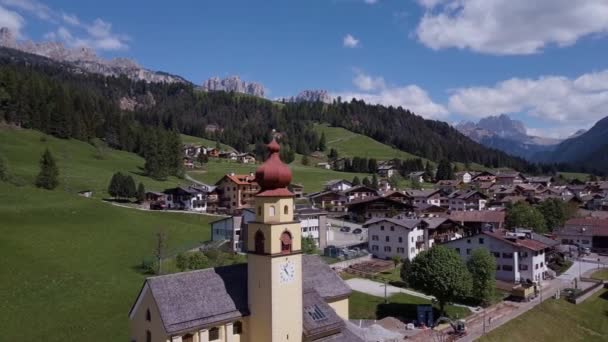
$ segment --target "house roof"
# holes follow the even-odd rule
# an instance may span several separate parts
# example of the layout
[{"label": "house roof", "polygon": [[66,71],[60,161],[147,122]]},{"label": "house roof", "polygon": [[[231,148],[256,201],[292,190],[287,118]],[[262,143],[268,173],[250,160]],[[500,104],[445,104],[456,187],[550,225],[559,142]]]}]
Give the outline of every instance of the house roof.
[{"label": "house roof", "polygon": [[448,218],[425,218],[421,220],[426,224],[426,228],[431,229],[435,229],[439,227],[441,225],[447,222],[450,223],[450,222],[456,225],[460,226],[459,224]]},{"label": "house roof", "polygon": [[354,186],[346,190],[342,191],[345,194],[353,192],[372,192],[377,194],[378,192],[377,190],[368,186],[362,185],[356,185],[358,186]]},{"label": "house roof", "polygon": [[413,197],[426,197],[426,198],[430,197],[435,194],[440,192],[440,190],[436,189],[432,189],[428,190],[407,190],[405,191],[406,195]]},{"label": "house roof", "polygon": [[432,204],[424,203],[414,204],[414,210],[421,212],[430,211],[440,211],[444,212],[448,210],[448,209],[437,206]]},{"label": "house roof", "polygon": [[485,231],[481,233],[488,236],[489,236],[507,243],[511,245],[525,248],[534,251],[539,251],[549,247],[545,244],[541,242],[526,238],[510,238],[505,235],[507,231],[501,230],[497,230],[493,231]]},{"label": "house roof", "polygon": [[303,291],[302,303],[303,311],[303,332],[306,337],[311,340],[315,340],[319,337],[329,334],[339,333],[344,327],[345,323],[320,295],[314,288],[309,288]]},{"label": "house roof", "polygon": [[369,220],[363,224],[364,228],[372,224],[378,223],[381,222],[387,222],[409,229],[413,229],[417,227],[421,222],[421,220],[419,219],[403,219],[383,218],[376,218]]},{"label": "house roof", "polygon": [[409,175],[410,177],[415,176],[413,177],[418,176],[422,176],[427,172],[423,171],[419,171],[415,172],[410,172]]},{"label": "house roof", "polygon": [[[163,324],[167,333],[172,334],[192,330],[199,327],[210,326],[219,322],[229,320],[235,320],[249,314],[247,280],[248,272],[247,263],[180,273],[147,278],[143,288],[149,287],[152,295],[158,307]],[[303,255],[302,263],[303,271],[303,291],[308,292],[313,289],[323,300],[328,300],[350,296],[351,290],[335,272],[317,256]]]},{"label": "house roof", "polygon": [[346,204],[349,208],[355,206],[372,202],[380,201],[381,202],[388,202],[396,205],[402,207],[409,207],[410,205],[404,202],[381,196],[369,196],[358,200],[352,201]]},{"label": "house roof", "polygon": [[466,200],[476,194],[477,194],[483,198],[487,198],[487,196],[476,190],[462,190],[460,191],[456,191],[452,193],[447,197],[450,198],[454,198]]},{"label": "house roof", "polygon": [[225,174],[216,184],[216,185],[221,183],[224,179],[227,179],[234,183],[238,185],[243,185],[258,184],[255,180],[255,176],[254,176],[250,174]]},{"label": "house roof", "polygon": [[331,180],[326,182],[325,185],[328,186],[332,186],[339,183],[345,183],[351,186],[352,186],[352,183],[349,181],[342,179],[334,179],[336,180]]},{"label": "house roof", "polygon": [[451,212],[449,217],[453,220],[457,222],[479,222],[477,223],[492,222],[499,223],[504,222],[505,218],[505,212],[499,211],[482,210],[480,211],[455,211]]}]

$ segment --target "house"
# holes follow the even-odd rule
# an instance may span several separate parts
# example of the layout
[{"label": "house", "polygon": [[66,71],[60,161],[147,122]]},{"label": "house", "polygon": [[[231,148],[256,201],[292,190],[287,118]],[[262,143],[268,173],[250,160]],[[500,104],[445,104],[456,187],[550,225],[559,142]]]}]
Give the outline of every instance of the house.
[{"label": "house", "polygon": [[408,177],[411,181],[419,183],[424,183],[424,177],[426,173],[423,171],[416,171],[418,172],[413,172],[409,173]]},{"label": "house", "polygon": [[93,191],[91,190],[83,190],[78,192],[78,195],[84,197],[89,198],[93,196]]},{"label": "house", "polygon": [[590,218],[574,218],[567,221],[564,225],[565,226],[554,233],[558,241],[560,241],[564,244],[571,244],[590,249],[596,252],[608,252],[608,219]]},{"label": "house", "polygon": [[502,185],[512,185],[519,184],[523,183],[525,178],[524,177],[521,173],[517,172],[510,172],[506,171],[504,172],[500,172],[495,175],[496,183]]},{"label": "house", "polygon": [[412,198],[412,205],[424,204],[424,203],[433,205],[440,206],[440,199],[441,195],[440,190],[436,189],[432,189],[428,190],[405,190],[405,194]]},{"label": "house", "polygon": [[394,165],[390,164],[381,164],[383,165],[379,165],[377,171],[378,175],[382,177],[389,178],[398,173],[398,170]]},{"label": "house", "polygon": [[207,149],[207,155],[210,157],[215,158],[219,158],[220,154],[221,151],[219,149],[212,147],[211,147]]},{"label": "house", "polygon": [[380,179],[378,182],[378,191],[383,192],[381,193],[389,192],[392,190],[394,190],[392,186],[389,181],[390,180],[384,179]]},{"label": "house", "polygon": [[383,194],[383,197],[396,201],[399,201],[405,203],[411,204],[412,200],[410,197],[402,192],[398,191],[390,191]]},{"label": "house", "polygon": [[376,258],[389,259],[396,256],[405,259],[412,260],[421,252],[425,249],[425,243],[424,238],[425,232],[422,226],[422,221],[418,219],[403,219],[381,218],[375,218],[364,223],[363,227],[368,228],[369,250]]},{"label": "house", "polygon": [[527,183],[532,184],[541,185],[545,187],[550,187],[553,182],[554,182],[554,178],[550,176],[543,176],[539,177],[527,177],[526,180]]},{"label": "house", "polygon": [[254,164],[256,161],[255,155],[251,153],[247,152],[248,153],[241,153],[236,155],[236,159],[239,163],[248,164]]},{"label": "house", "polygon": [[219,206],[226,208],[229,213],[236,213],[245,208],[250,208],[254,199],[254,196],[260,189],[258,184],[255,180],[255,176],[253,173],[247,174],[241,174],[229,173],[221,178],[215,185],[216,185],[219,197]]},{"label": "house", "polygon": [[216,124],[209,124],[205,126],[205,132],[208,133],[223,132],[223,128]]},{"label": "house", "polygon": [[497,267],[496,272],[496,279],[512,283],[535,282],[543,280],[548,274],[547,272],[548,268],[545,257],[549,246],[539,241],[530,239],[524,235],[503,230],[487,230],[477,234],[446,242],[444,246],[454,249],[464,261],[468,260],[473,250],[480,248],[486,248],[495,258]]},{"label": "house", "polygon": [[219,158],[224,159],[232,160],[233,161],[237,161],[237,153],[233,151],[223,151],[219,153]]},{"label": "house", "polygon": [[296,199],[303,198],[304,196],[304,189],[303,185],[294,183],[292,183],[291,185],[290,183],[289,190],[293,193],[294,193]]},{"label": "house", "polygon": [[347,201],[349,202],[362,199],[373,196],[378,196],[379,194],[377,190],[373,188],[363,185],[354,186],[341,192],[347,197]]},{"label": "house", "polygon": [[324,191],[311,194],[308,197],[313,206],[324,210],[330,212],[342,212],[346,211],[347,198],[342,192],[334,191]]},{"label": "house", "polygon": [[375,218],[389,218],[401,213],[409,213],[413,212],[413,208],[410,204],[380,196],[374,196],[350,202],[346,204],[348,213],[350,217],[353,221],[362,222]]},{"label": "house", "polygon": [[420,218],[435,217],[442,217],[447,216],[448,209],[444,207],[433,205],[426,203],[422,203],[420,204],[414,205],[413,209],[416,216]]},{"label": "house", "polygon": [[189,157],[183,157],[183,164],[184,168],[191,169],[195,168],[194,167],[194,159],[193,159]]},{"label": "house", "polygon": [[152,277],[146,279],[129,313],[130,341],[167,342],[221,341],[226,342],[253,341],[276,342],[288,341],[349,342],[364,342],[359,336],[351,331],[353,326],[348,321],[349,298],[351,291],[344,281],[318,256],[303,255],[301,248],[301,236],[299,223],[294,222],[293,196],[287,188],[291,180],[291,173],[288,167],[279,160],[279,144],[274,141],[269,144],[271,156],[256,172],[257,180],[262,190],[256,195],[253,205],[255,209],[255,220],[248,224],[245,240],[247,245],[247,263]]},{"label": "house", "polygon": [[207,192],[203,190],[190,186],[191,187],[184,187],[180,186],[175,188],[166,189],[162,192],[166,195],[165,199],[166,209],[205,212],[207,211]]},{"label": "house", "polygon": [[455,175],[456,180],[465,184],[466,184],[470,183],[475,175],[474,173],[467,171],[463,171],[459,172],[456,172]]},{"label": "house", "polygon": [[495,183],[496,181],[496,175],[490,172],[487,171],[483,171],[476,174],[471,178],[471,182],[476,183]]},{"label": "house", "polygon": [[331,168],[331,164],[327,162],[318,162],[316,165],[316,167],[328,170],[332,169]]},{"label": "house", "polygon": [[342,179],[338,180],[331,180],[325,183],[325,190],[332,191],[344,191],[349,189],[354,186],[353,185],[352,183],[346,180]]},{"label": "house", "polygon": [[247,252],[244,248],[244,238],[247,224],[255,219],[255,213],[248,209],[242,211],[241,215],[232,216],[224,218],[211,222],[211,240],[214,241],[228,240],[230,243],[231,250],[235,252]]},{"label": "house", "polygon": [[449,206],[449,211],[460,211],[477,210],[481,210],[485,209],[488,198],[486,195],[476,190],[462,190],[454,192],[448,196]]},{"label": "house", "polygon": [[463,183],[459,180],[441,180],[436,183],[437,190],[438,188],[442,193],[447,194],[448,194],[452,193],[458,189],[458,187]]},{"label": "house", "polygon": [[479,233],[488,229],[502,229],[505,221],[506,214],[504,211],[478,210],[476,211],[454,211],[450,213],[448,217],[459,224],[465,227],[467,234]]},{"label": "house", "polygon": [[422,219],[422,226],[425,230],[425,236],[426,248],[431,248],[433,245],[445,243],[462,237],[464,232],[465,228],[456,222],[446,217],[430,217]]},{"label": "house", "polygon": [[582,185],[569,185],[566,187],[569,192],[573,195],[580,198],[584,196],[590,195],[591,193],[589,186],[585,184],[580,184]]},{"label": "house", "polygon": [[295,219],[300,222],[300,225],[302,237],[311,237],[315,242],[318,248],[322,250],[327,246],[327,242],[328,228],[329,224],[327,221],[327,213],[324,211],[316,208],[306,207],[295,209]]}]

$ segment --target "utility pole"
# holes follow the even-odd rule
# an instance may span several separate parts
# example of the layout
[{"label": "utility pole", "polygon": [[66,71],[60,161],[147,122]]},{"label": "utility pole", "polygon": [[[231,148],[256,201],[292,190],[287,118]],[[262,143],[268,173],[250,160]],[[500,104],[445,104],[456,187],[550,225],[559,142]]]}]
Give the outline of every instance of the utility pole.
[{"label": "utility pole", "polygon": [[384,294],[385,304],[389,303],[388,302],[387,297],[387,280],[385,277],[384,282]]}]

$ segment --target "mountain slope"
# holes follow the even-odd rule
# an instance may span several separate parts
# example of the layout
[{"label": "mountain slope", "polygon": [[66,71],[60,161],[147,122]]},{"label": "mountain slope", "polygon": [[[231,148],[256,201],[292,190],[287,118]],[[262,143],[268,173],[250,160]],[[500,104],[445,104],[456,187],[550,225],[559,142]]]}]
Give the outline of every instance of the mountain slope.
[{"label": "mountain slope", "polygon": [[491,116],[480,119],[478,123],[468,122],[462,122],[455,126],[460,132],[483,145],[500,150],[513,155],[525,158],[530,160],[534,160],[536,154],[540,152],[547,152],[552,150],[561,141],[557,139],[546,138],[528,135],[524,124],[520,121],[511,119],[509,116],[503,114],[499,116]]}]

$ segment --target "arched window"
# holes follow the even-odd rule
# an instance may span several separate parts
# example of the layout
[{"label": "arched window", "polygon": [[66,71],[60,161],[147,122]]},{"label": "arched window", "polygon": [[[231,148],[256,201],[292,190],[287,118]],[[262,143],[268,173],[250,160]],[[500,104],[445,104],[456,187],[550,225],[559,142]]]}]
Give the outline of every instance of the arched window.
[{"label": "arched window", "polygon": [[263,254],[264,252],[264,246],[265,238],[263,233],[259,230],[258,230],[255,235],[254,242],[255,240],[255,252],[259,254]]},{"label": "arched window", "polygon": [[274,216],[276,215],[276,211],[275,206],[270,206],[269,209],[269,216]]},{"label": "arched window", "polygon": [[292,249],[292,235],[288,232],[290,231],[284,231],[281,235],[280,239],[281,241],[281,253],[283,254],[287,254],[291,253]]},{"label": "arched window", "polygon": [[192,342],[194,341],[193,336],[192,334],[187,334],[183,336],[182,337],[182,342]]},{"label": "arched window", "polygon": [[289,212],[289,208],[288,205],[285,205],[284,208],[284,213],[286,216]]},{"label": "arched window", "polygon": [[146,321],[151,321],[151,314],[149,309],[147,309],[146,314]]},{"label": "arched window", "polygon": [[233,335],[238,335],[242,334],[243,329],[242,326],[242,322],[240,321],[238,321],[233,324]]}]

